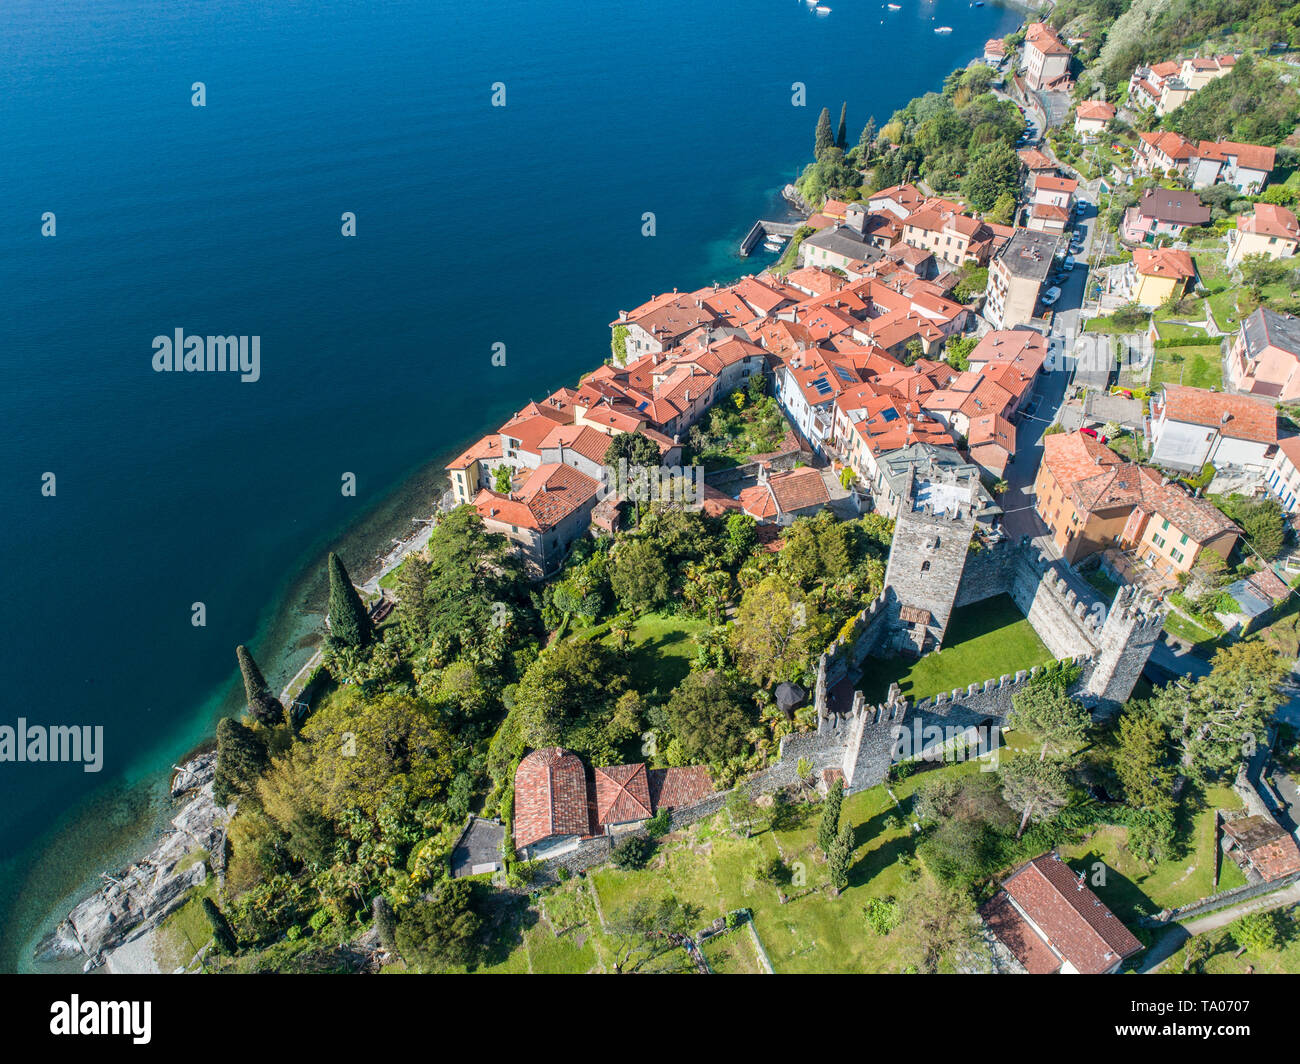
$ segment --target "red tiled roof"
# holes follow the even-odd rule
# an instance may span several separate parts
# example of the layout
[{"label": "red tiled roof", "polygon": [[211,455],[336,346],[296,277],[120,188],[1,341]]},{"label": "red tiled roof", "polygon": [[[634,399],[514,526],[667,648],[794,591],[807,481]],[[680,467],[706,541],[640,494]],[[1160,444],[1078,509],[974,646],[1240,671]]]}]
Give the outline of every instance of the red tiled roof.
[{"label": "red tiled roof", "polygon": [[1048,944],[1081,974],[1098,974],[1108,971],[1120,961],[1140,951],[1143,946],[1132,933],[1069,868],[1055,853],[1048,853],[1032,860],[1012,874],[1003,884],[1004,891],[1041,933]]},{"label": "red tiled roof", "polygon": [[662,769],[650,769],[648,775],[651,803],[656,812],[662,808],[678,808],[688,806],[707,798],[713,793],[713,784],[708,769],[703,766],[681,766]]},{"label": "red tiled roof", "polygon": [[1295,241],[1300,239],[1300,225],[1294,213],[1282,206],[1260,202],[1256,204],[1253,214],[1238,216],[1238,231],[1265,236],[1271,236]]},{"label": "red tiled roof", "polygon": [[653,815],[646,768],[644,763],[594,768],[594,772],[597,827],[647,819]]},{"label": "red tiled roof", "polygon": [[1244,395],[1234,395],[1181,385],[1167,384],[1164,389],[1164,400],[1161,406],[1167,417],[1177,421],[1216,429],[1222,436],[1268,444],[1277,443],[1277,414],[1274,406],[1267,402]]},{"label": "red tiled roof", "polygon": [[828,504],[830,497],[820,471],[811,467],[801,467],[786,472],[770,475],[768,485],[780,511],[788,513],[808,507]]},{"label": "red tiled roof", "polygon": [[1180,279],[1192,278],[1196,276],[1196,269],[1190,251],[1167,248],[1138,248],[1133,251],[1133,261],[1138,273],[1145,276]]},{"label": "red tiled roof", "polygon": [[586,835],[591,831],[585,771],[582,763],[577,756],[557,746],[534,751],[522,759],[516,769],[514,795],[514,839],[516,847],[525,847],[554,836]]},{"label": "red tiled roof", "polygon": [[980,909],[980,913],[988,927],[1026,969],[1029,974],[1052,974],[1058,972],[1062,961],[1016,909],[1005,891],[1000,891]]},{"label": "red tiled roof", "polygon": [[1075,111],[1078,117],[1085,120],[1095,120],[1108,121],[1116,115],[1116,108],[1108,102],[1101,100],[1088,100],[1079,104]]}]

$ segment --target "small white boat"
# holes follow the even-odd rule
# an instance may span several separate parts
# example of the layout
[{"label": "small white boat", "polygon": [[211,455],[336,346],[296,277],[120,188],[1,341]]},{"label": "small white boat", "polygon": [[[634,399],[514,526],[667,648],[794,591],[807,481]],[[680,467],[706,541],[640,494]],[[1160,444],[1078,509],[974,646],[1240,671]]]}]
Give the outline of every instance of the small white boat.
[{"label": "small white boat", "polygon": [[887,9],[891,11],[896,11],[901,10],[901,5],[891,3],[886,5]]},{"label": "small white boat", "polygon": [[816,14],[823,16],[828,14],[831,12],[831,8],[823,5],[818,5],[815,9]]},{"label": "small white boat", "polygon": [[949,34],[953,32],[952,27],[943,26],[935,28],[934,32],[937,34]]}]

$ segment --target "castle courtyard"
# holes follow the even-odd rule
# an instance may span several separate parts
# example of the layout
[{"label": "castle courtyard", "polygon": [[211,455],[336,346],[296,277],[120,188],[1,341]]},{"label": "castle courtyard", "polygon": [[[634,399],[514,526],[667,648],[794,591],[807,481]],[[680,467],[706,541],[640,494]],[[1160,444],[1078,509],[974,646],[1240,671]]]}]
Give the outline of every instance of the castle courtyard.
[{"label": "castle courtyard", "polygon": [[942,649],[918,659],[902,657],[880,658],[871,655],[865,661],[859,686],[870,705],[885,701],[891,683],[898,683],[902,696],[914,702],[945,692],[1052,661],[1054,657],[1010,596],[1002,595],[954,609]]}]

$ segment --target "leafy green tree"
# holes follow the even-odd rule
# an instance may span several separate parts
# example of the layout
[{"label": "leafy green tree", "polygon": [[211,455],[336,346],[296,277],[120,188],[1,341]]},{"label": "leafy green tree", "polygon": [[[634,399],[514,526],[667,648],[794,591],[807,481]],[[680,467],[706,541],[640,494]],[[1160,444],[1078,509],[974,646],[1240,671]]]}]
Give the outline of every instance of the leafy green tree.
[{"label": "leafy green tree", "polygon": [[1008,721],[1012,726],[1035,735],[1041,742],[1040,760],[1045,759],[1050,748],[1059,756],[1068,755],[1085,737],[1091,724],[1090,714],[1080,703],[1072,699],[1056,685],[1045,683],[1031,683],[1012,696],[1013,708]]},{"label": "leafy green tree", "polygon": [[1014,220],[1017,206],[1015,193],[1009,190],[1004,190],[998,196],[993,205],[985,215],[985,220],[995,224],[1010,225]]},{"label": "leafy green tree", "polygon": [[1255,912],[1242,917],[1231,930],[1232,935],[1239,947],[1233,956],[1240,958],[1244,953],[1249,951],[1257,956],[1278,948],[1281,944],[1281,937],[1273,912]]},{"label": "leafy green tree", "polygon": [[535,748],[557,745],[569,746],[580,752],[601,751],[613,752],[606,732],[628,682],[610,649],[596,640],[561,641],[534,661],[527,669],[516,690],[513,714],[517,713],[523,744]]},{"label": "leafy green tree", "polygon": [[743,691],[739,685],[717,670],[692,672],[674,691],[667,705],[669,725],[680,746],[683,757],[688,761],[721,762],[742,752],[750,722]]},{"label": "leafy green tree", "polygon": [[1070,795],[1069,785],[1059,765],[1052,761],[1037,761],[1027,757],[1014,757],[1002,769],[1002,793],[1009,806],[1022,815],[1015,837],[1020,837],[1031,820],[1036,822],[1050,819],[1068,804]]},{"label": "leafy green tree", "polygon": [[473,906],[472,884],[463,878],[440,882],[426,900],[418,901],[399,913],[396,928],[396,943],[401,954],[427,970],[436,970],[451,966],[467,965],[473,960],[482,921]]},{"label": "leafy green tree", "polygon": [[1173,791],[1175,772],[1168,758],[1168,734],[1155,717],[1139,706],[1125,709],[1119,720],[1116,749],[1112,764],[1121,784],[1126,801],[1133,808],[1171,812],[1174,806]]},{"label": "leafy green tree", "polygon": [[979,343],[979,338],[972,336],[957,336],[949,339],[945,345],[948,363],[956,371],[963,372],[969,369],[969,357],[971,353]]},{"label": "leafy green tree", "polygon": [[726,525],[727,542],[726,547],[726,559],[731,564],[737,564],[752,552],[758,541],[755,519],[751,515],[742,513],[733,513],[728,517]]},{"label": "leafy green tree", "polygon": [[[519,603],[526,599],[527,580],[506,536],[486,531],[477,510],[466,504],[441,517],[426,546],[427,574],[418,611],[421,647],[432,643],[434,664],[445,664],[465,651],[492,665],[505,657],[510,645],[532,623]],[[408,609],[407,597],[402,595],[399,613]]]},{"label": "leafy green tree", "polygon": [[1014,194],[1019,185],[1019,158],[1010,146],[1001,143],[991,145],[980,153],[972,163],[962,187],[963,191],[975,208],[982,211],[992,210],[1001,196],[1009,193]]},{"label": "leafy green tree", "polygon": [[818,833],[818,843],[825,854],[829,855],[840,828],[840,820],[843,797],[843,779],[836,779],[829,790],[823,806]]},{"label": "leafy green tree", "polygon": [[842,151],[847,151],[847,127],[846,123],[847,107],[847,101],[843,102],[835,139],[835,146]]},{"label": "leafy green tree", "polygon": [[513,486],[514,467],[504,464],[497,467],[494,473],[494,487],[495,491],[501,494],[509,494]]},{"label": "leafy green tree", "polygon": [[1267,722],[1281,700],[1279,685],[1286,668],[1275,650],[1260,640],[1246,640],[1216,651],[1210,674],[1194,681],[1178,680],[1159,689],[1149,703],[1157,719],[1168,729],[1181,757],[1183,771],[1205,779],[1234,775],[1239,765],[1265,740]]},{"label": "leafy green tree", "polygon": [[647,539],[622,540],[613,554],[610,576],[611,588],[621,608],[638,612],[654,610],[667,602],[671,592],[669,572],[662,552],[654,541]]},{"label": "leafy green tree", "polygon": [[364,647],[370,643],[372,636],[372,626],[368,613],[341,560],[334,552],[329,553],[327,563],[329,582],[329,601],[328,616],[331,638],[341,644],[354,647]]},{"label": "leafy green tree", "polygon": [[832,887],[838,892],[842,891],[847,887],[852,861],[854,846],[853,830],[850,825],[844,824],[839,829],[827,853],[828,873]]},{"label": "leafy green tree", "polygon": [[835,139],[832,129],[829,108],[823,108],[819,116],[816,129],[814,159],[820,159],[824,152],[835,145]]},{"label": "leafy green tree", "polygon": [[219,806],[225,806],[236,800],[250,795],[256,798],[256,783],[269,764],[268,751],[263,737],[234,718],[222,718],[216,728],[217,756],[214,777],[214,799]]},{"label": "leafy green tree", "polygon": [[244,685],[246,704],[249,712],[258,722],[268,726],[279,724],[284,720],[284,709],[279,700],[271,693],[264,677],[245,645],[239,645],[235,650]]},{"label": "leafy green tree", "polygon": [[399,791],[411,804],[442,801],[452,776],[453,740],[438,716],[427,704],[405,695],[390,693],[368,699],[353,685],[336,692],[315,711],[301,730],[301,741],[274,762],[258,787],[266,812],[288,829],[296,812],[306,806],[337,822],[353,811],[373,818],[384,801]]},{"label": "leafy green tree", "polygon": [[783,680],[795,679],[808,668],[813,655],[823,644],[815,610],[782,576],[770,575],[746,591],[730,630],[731,643],[740,669],[755,685],[766,687]]}]

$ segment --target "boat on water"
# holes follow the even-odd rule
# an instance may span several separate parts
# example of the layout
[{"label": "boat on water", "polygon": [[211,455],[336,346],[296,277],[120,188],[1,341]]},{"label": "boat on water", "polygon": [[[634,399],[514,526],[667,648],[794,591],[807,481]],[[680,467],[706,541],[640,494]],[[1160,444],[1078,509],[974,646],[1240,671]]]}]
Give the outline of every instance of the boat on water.
[{"label": "boat on water", "polygon": [[948,34],[953,32],[952,27],[944,26],[936,27],[934,31],[937,34]]},{"label": "boat on water", "polygon": [[769,240],[763,244],[765,250],[772,253],[776,253],[782,251],[782,245]]},{"label": "boat on water", "polygon": [[819,5],[815,7],[816,14],[823,16],[828,14],[831,12],[831,8],[827,6]]},{"label": "boat on water", "polygon": [[886,5],[887,9],[891,11],[896,11],[901,10],[901,5],[891,3]]}]

